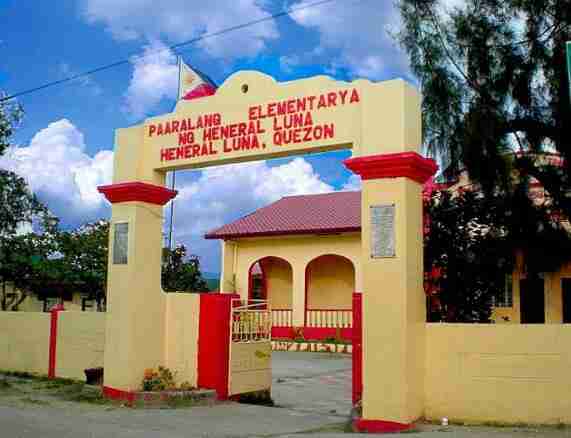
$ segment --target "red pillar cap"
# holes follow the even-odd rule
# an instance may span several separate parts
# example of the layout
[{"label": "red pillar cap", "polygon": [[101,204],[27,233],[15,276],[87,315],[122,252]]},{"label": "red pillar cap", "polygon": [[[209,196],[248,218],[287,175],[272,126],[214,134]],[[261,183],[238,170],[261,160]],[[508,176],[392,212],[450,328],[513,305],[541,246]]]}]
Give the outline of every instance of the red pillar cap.
[{"label": "red pillar cap", "polygon": [[103,194],[111,204],[117,203],[134,201],[145,202],[157,205],[164,205],[176,196],[178,191],[169,189],[161,186],[143,182],[125,182],[110,185],[98,186],[98,191]]},{"label": "red pillar cap", "polygon": [[353,158],[344,161],[345,166],[360,176],[364,180],[393,178],[404,177],[409,178],[421,184],[423,184],[438,171],[438,166],[434,160],[425,158],[415,152],[403,152],[405,153],[384,154]]}]

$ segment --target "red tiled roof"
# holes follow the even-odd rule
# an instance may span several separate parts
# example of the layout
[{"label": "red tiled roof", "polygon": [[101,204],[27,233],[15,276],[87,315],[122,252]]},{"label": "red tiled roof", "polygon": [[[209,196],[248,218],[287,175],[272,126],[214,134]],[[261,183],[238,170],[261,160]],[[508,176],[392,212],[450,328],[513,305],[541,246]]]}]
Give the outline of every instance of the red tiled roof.
[{"label": "red tiled roof", "polygon": [[210,232],[204,236],[208,239],[225,239],[274,235],[356,232],[361,231],[361,192],[336,192],[324,194],[292,196],[285,197],[244,217]]}]

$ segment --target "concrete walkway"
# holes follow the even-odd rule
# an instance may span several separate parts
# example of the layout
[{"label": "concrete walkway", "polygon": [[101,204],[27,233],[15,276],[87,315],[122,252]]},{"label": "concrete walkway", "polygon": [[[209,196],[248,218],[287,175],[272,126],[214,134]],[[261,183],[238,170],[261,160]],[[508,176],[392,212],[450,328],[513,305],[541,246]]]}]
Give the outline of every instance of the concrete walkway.
[{"label": "concrete walkway", "polygon": [[[229,403],[208,407],[155,410],[133,409],[64,402],[41,405],[23,401],[17,403],[9,402],[9,398],[0,396],[0,438],[183,438],[196,437],[203,438],[257,437],[296,438],[300,436],[331,438],[346,438],[352,435],[343,433],[351,406],[351,366],[350,357],[331,355],[324,353],[274,353],[273,395],[278,407],[264,407]],[[420,438],[442,437],[447,438],[571,438],[571,429],[562,428],[489,428],[422,425],[420,431],[411,434]],[[385,437],[403,437],[391,434]]]},{"label": "concrete walkway", "polygon": [[346,355],[323,353],[273,352],[273,367],[272,396],[277,406],[296,412],[335,416],[342,421],[348,419],[352,406],[351,398],[352,390],[352,379],[351,356]]}]

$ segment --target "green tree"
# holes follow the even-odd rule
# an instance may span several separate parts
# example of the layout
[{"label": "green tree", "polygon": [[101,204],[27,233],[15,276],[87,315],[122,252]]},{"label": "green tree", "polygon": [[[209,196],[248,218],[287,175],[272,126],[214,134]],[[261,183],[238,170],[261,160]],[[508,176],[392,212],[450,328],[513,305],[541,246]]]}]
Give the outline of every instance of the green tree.
[{"label": "green tree", "polygon": [[37,226],[37,232],[16,233],[2,240],[3,249],[0,253],[1,309],[14,311],[18,310],[18,306],[31,294],[38,294],[43,286],[49,283],[51,279],[59,274],[60,270],[51,261],[56,253],[55,237],[57,228],[57,220],[47,214]]},{"label": "green tree", "polygon": [[107,266],[108,256],[109,221],[101,220],[96,222],[85,224],[75,230],[58,233],[57,239],[58,251],[61,255],[62,267],[61,275],[63,284],[75,292],[79,292],[86,298],[95,299],[99,311],[105,310],[106,300]]},{"label": "green tree", "polygon": [[187,248],[183,245],[178,245],[175,249],[171,250],[167,248],[163,249],[162,284],[163,290],[167,292],[208,292],[208,286],[206,282],[202,277],[200,269],[199,258],[196,256],[187,256]]},{"label": "green tree", "polygon": [[492,300],[499,297],[506,284],[506,275],[513,271],[517,251],[525,256],[525,267],[528,277],[555,270],[568,260],[571,253],[571,239],[558,220],[548,213],[550,207],[532,204],[528,193],[520,191],[511,196],[500,194],[484,196],[481,191],[437,191],[425,200],[425,227],[424,248],[425,290],[429,298],[429,321],[489,323],[492,310]]},{"label": "green tree", "polygon": [[[427,260],[446,265],[447,277],[441,283],[441,298],[457,308],[464,306],[465,310],[454,310],[455,316],[445,315],[447,319],[486,320],[489,314],[489,296],[501,283],[501,269],[495,266],[498,261],[509,258],[509,254],[495,251],[505,247],[521,252],[529,275],[557,270],[569,254],[569,234],[562,228],[560,220],[571,218],[571,191],[570,168],[571,141],[567,125],[571,119],[571,110],[564,42],[571,39],[571,8],[568,0],[467,0],[462,6],[446,10],[442,0],[398,0],[403,24],[399,39],[408,54],[412,70],[419,81],[423,97],[422,106],[425,145],[429,153],[443,164],[445,177],[455,176],[466,169],[476,197],[464,195],[456,199],[445,199],[430,208],[430,215],[452,229],[445,232],[431,229]],[[501,225],[502,232],[477,236],[464,232],[469,218],[493,229]],[[482,289],[482,280],[472,267],[487,263],[485,257],[496,257],[487,267],[490,287]],[[546,189],[547,201],[541,204],[535,203],[530,195],[536,182]],[[474,209],[495,211],[495,218],[482,218]],[[545,159],[553,151],[556,159]],[[466,199],[476,203],[474,207],[467,205]],[[470,305],[477,316],[470,316]],[[446,217],[447,210],[456,212]]]},{"label": "green tree", "polygon": [[[21,120],[23,115],[23,111],[20,105],[9,101],[0,102],[0,157],[10,145],[10,139],[14,131]],[[0,92],[0,98],[6,95],[1,90]]]},{"label": "green tree", "polygon": [[[24,179],[13,172],[0,168],[0,202],[2,206],[0,210],[0,309],[5,310],[14,310],[26,297],[27,289],[13,290],[13,286],[23,278],[28,278],[30,274],[32,261],[37,259],[44,245],[27,234],[23,234],[24,229],[38,223],[50,226],[54,219],[43,204],[30,191]],[[10,138],[17,126],[22,116],[21,108],[17,104],[0,103],[0,156],[10,146]]]},{"label": "green tree", "polygon": [[[430,153],[440,158],[447,168],[457,170],[466,167],[472,180],[478,182],[487,193],[502,190],[513,190],[510,172],[515,169],[518,184],[528,183],[530,175],[539,180],[553,198],[553,206],[569,219],[571,212],[570,182],[571,156],[571,141],[568,125],[571,120],[571,111],[564,42],[571,40],[571,8],[568,0],[466,0],[465,6],[446,11],[440,0],[399,0],[403,25],[399,38],[409,57],[412,69],[422,88],[425,143]],[[550,151],[558,152],[565,160],[562,166],[553,166],[532,158],[529,153]],[[509,163],[506,153],[515,150],[522,153],[521,158]]]},{"label": "green tree", "polygon": [[434,192],[425,202],[425,236],[424,241],[425,261],[425,290],[429,298],[429,321],[464,322],[477,322],[484,323],[490,321],[492,300],[503,286],[506,274],[511,272],[513,264],[513,253],[507,233],[506,218],[501,198],[496,198],[491,202],[474,192],[464,192],[453,194],[447,191]]}]

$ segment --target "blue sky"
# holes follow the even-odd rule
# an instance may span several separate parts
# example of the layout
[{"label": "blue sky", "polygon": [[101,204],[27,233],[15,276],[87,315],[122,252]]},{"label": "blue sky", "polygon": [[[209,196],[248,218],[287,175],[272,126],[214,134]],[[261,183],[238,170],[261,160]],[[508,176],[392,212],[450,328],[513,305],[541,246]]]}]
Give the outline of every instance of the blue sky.
[{"label": "blue sky", "polygon": [[[176,55],[182,55],[186,62],[199,68],[219,83],[235,71],[249,69],[262,71],[282,82],[323,73],[342,80],[364,77],[374,80],[410,77],[405,57],[388,34],[400,25],[392,0],[339,0],[198,43],[175,53],[156,50],[211,32],[266,16],[289,7],[298,7],[310,2],[295,0],[211,0],[205,3],[182,0],[74,0],[51,2],[32,0],[0,0],[0,90],[11,94],[122,59],[132,59],[128,64],[59,86],[20,97],[26,116],[13,138],[14,146],[0,161],[0,166],[14,170],[25,177],[34,191],[62,220],[67,227],[109,216],[109,206],[96,191],[97,185],[111,182],[114,129],[137,123],[146,117],[171,111],[176,93]],[[219,243],[203,241],[202,233],[289,194],[312,193],[358,187],[358,183],[342,165],[349,151],[332,153],[263,162],[177,175],[177,187],[181,192],[175,208],[175,240],[189,246],[191,252],[200,255],[204,270],[215,272],[219,270]],[[238,197],[231,195],[237,182],[248,188]],[[135,53],[152,54],[144,58],[132,58]]]}]

